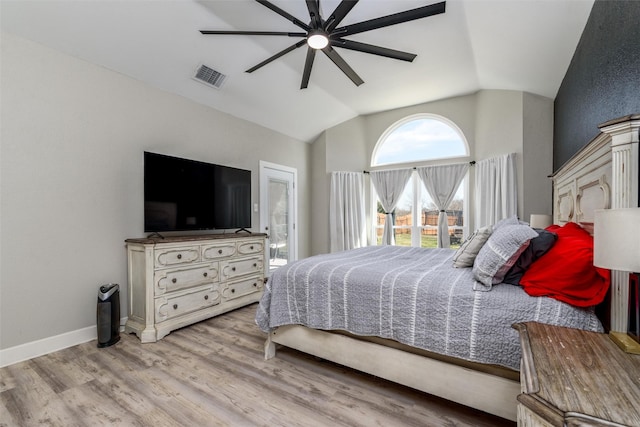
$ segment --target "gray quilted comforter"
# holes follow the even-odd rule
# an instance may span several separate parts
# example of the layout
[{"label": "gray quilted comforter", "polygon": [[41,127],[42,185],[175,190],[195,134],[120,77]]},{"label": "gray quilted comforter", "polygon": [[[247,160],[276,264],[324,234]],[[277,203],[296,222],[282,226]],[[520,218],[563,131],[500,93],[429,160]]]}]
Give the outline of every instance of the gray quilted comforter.
[{"label": "gray quilted comforter", "polygon": [[528,296],[520,287],[507,284],[495,285],[490,292],[473,291],[474,281],[471,268],[453,268],[452,263],[453,250],[413,248],[393,246],[373,246],[354,250],[310,257],[277,269],[270,278],[256,314],[256,323],[265,333],[283,325],[296,324],[322,330],[344,330],[357,335],[382,337],[434,352],[475,362],[499,365],[517,370],[521,361],[518,334],[511,326],[515,322],[533,321],[602,332],[602,326],[592,311],[574,307],[550,298]]}]

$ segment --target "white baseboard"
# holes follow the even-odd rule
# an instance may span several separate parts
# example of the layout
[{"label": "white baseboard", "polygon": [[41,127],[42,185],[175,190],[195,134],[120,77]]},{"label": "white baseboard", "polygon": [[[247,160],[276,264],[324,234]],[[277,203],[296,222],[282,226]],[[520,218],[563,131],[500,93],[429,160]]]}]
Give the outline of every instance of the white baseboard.
[{"label": "white baseboard", "polygon": [[[54,352],[76,345],[88,342],[97,339],[97,330],[96,326],[91,326],[85,328],[34,341],[5,349],[0,350],[0,368]],[[123,327],[127,319],[126,317],[121,319],[121,324],[120,331],[123,332]]]}]

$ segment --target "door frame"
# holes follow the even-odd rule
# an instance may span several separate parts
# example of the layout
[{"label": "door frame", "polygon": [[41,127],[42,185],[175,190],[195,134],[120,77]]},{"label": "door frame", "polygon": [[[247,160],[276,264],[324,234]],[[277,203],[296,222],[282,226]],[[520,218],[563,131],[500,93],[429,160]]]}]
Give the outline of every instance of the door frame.
[{"label": "door frame", "polygon": [[[293,222],[292,226],[293,232],[288,243],[290,244],[289,263],[298,259],[298,222],[297,169],[291,167],[260,160],[259,165],[260,208],[259,210],[260,222],[260,232],[269,235],[270,230],[265,229],[269,226],[268,209],[268,169],[280,172],[289,173],[293,175],[293,187],[291,192],[292,204],[291,218]],[[265,254],[266,275],[270,275],[269,255],[269,251],[266,249]]]}]

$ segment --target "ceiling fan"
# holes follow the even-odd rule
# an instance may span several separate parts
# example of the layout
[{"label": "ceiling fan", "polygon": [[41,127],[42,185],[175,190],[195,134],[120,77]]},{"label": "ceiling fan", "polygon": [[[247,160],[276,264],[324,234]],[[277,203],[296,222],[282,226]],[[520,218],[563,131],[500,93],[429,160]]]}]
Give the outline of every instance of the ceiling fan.
[{"label": "ceiling fan", "polygon": [[386,57],[411,62],[417,55],[405,52],[346,39],[344,37],[384,27],[427,17],[445,12],[445,1],[349,25],[338,27],[340,23],[356,4],[360,0],[342,0],[326,20],[320,14],[320,0],[305,0],[310,16],[308,25],[267,0],[255,0],[259,3],[301,28],[305,32],[245,31],[215,30],[201,30],[202,35],[252,35],[297,37],[301,40],[245,71],[251,73],[280,57],[306,44],[308,47],[301,85],[301,89],[307,88],[315,56],[317,50],[321,50],[357,86],[365,83],[336,51],[333,47],[338,47]]}]

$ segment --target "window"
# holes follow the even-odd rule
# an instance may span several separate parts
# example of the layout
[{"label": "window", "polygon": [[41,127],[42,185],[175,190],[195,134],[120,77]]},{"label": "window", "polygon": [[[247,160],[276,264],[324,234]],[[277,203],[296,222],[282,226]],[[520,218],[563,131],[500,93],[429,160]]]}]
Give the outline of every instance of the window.
[{"label": "window", "polygon": [[411,116],[400,121],[390,127],[380,138],[374,150],[371,166],[377,166],[404,163],[411,163],[468,156],[469,152],[467,143],[462,133],[456,125],[443,117],[423,114],[418,116]]},{"label": "window", "polygon": [[[452,122],[442,117],[428,114],[407,117],[391,126],[380,138],[374,150],[371,163],[371,167],[392,165],[396,167],[426,166],[433,164],[446,164],[447,160],[469,156],[468,144],[459,128]],[[437,221],[439,212],[418,175],[414,170],[393,213],[394,229],[396,245],[407,246],[436,247],[437,237]],[[447,208],[451,247],[458,247],[468,233],[464,213],[468,211],[468,177],[465,177],[452,202]],[[372,241],[380,245],[385,219],[385,214],[372,187],[373,215],[373,231]]]}]

